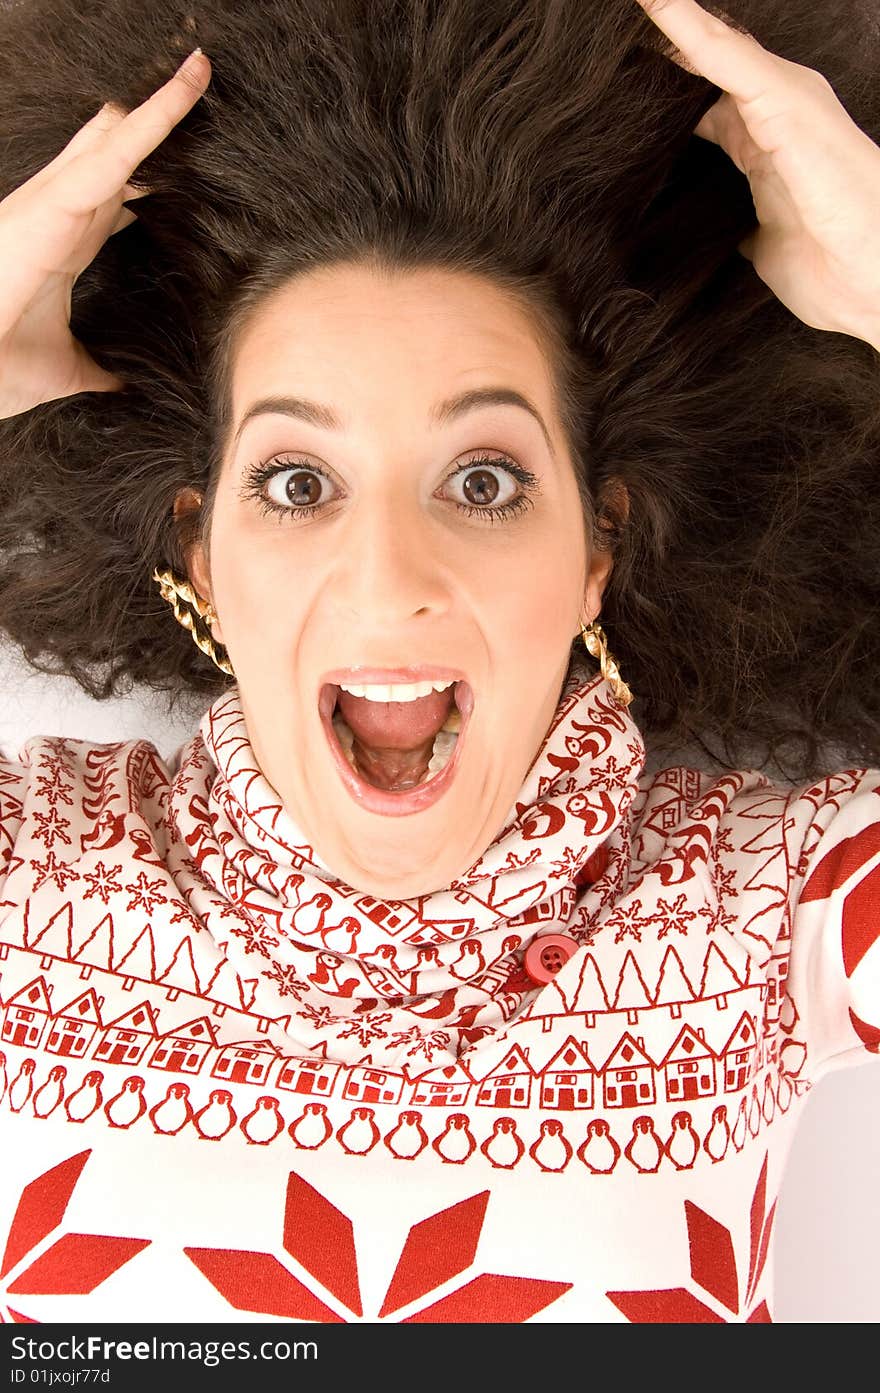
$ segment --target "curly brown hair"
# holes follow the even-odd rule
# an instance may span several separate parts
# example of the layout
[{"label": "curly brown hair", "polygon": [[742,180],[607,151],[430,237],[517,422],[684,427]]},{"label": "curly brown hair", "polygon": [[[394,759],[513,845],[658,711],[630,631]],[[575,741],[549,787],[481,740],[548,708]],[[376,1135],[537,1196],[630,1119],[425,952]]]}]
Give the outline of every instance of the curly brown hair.
[{"label": "curly brown hair", "polygon": [[[832,746],[843,758],[880,763],[880,361],[868,344],[804,326],[774,298],[736,248],[756,220],[747,182],[721,150],[691,133],[719,90],[668,60],[666,40],[630,0],[214,0],[30,0],[0,14],[0,197],[44,167],[105,100],[132,108],[165,80],[196,41],[210,54],[214,74],[206,95],[136,174],[153,192],[136,201],[137,222],[112,238],[75,286],[71,327],[102,367],[126,379],[125,393],[84,393],[0,422],[0,625],[37,669],[69,674],[97,700],[142,683],[176,699],[186,692],[212,696],[229,683],[175,621],[150,576],[163,563],[183,573],[193,520],[173,518],[174,496],[187,485],[205,494],[204,541],[229,418],[229,376],[238,333],[267,295],[301,270],[370,257],[394,270],[427,265],[480,272],[522,298],[551,353],[592,544],[614,549],[615,563],[601,618],[624,675],[638,695],[633,711],[654,748],[702,740],[722,764],[759,745],[787,777],[813,777]],[[878,24],[871,0],[816,7],[813,0],[725,0],[726,13],[776,53],[824,72],[855,122],[879,139]]]}]

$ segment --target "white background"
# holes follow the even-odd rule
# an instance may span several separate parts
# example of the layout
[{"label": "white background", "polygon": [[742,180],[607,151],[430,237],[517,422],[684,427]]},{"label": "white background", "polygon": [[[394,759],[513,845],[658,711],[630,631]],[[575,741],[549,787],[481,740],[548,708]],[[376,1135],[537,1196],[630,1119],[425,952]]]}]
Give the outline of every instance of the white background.
[{"label": "white background", "polygon": [[[788,1322],[878,1322],[880,1311],[880,1063],[872,1062],[828,1075],[811,1093],[791,1156],[779,1203],[776,1222],[777,1253],[775,1319]],[[31,735],[54,735],[97,741],[148,738],[166,758],[194,734],[205,702],[194,701],[171,720],[163,710],[163,698],[140,690],[127,698],[94,703],[69,679],[46,677],[23,665],[10,647],[0,645],[0,689],[4,694],[0,716],[0,752],[15,758],[22,742]]]}]

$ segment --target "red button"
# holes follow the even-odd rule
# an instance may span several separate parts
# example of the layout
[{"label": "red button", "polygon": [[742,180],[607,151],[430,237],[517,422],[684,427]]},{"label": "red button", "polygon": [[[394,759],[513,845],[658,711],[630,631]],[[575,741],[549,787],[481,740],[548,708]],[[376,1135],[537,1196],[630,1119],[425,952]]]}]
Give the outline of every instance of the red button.
[{"label": "red button", "polygon": [[570,936],[559,934],[548,934],[536,938],[525,951],[523,963],[526,972],[533,981],[542,985],[551,981],[577,950],[578,944]]}]

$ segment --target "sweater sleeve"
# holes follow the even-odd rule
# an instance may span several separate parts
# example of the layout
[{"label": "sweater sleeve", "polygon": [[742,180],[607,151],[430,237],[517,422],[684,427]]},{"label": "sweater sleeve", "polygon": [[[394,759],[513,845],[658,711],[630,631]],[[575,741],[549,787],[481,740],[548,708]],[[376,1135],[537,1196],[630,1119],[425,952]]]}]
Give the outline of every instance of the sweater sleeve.
[{"label": "sweater sleeve", "polygon": [[8,756],[0,754],[0,910],[3,906],[7,876],[14,863],[16,846],[23,821],[24,802],[31,772],[27,766]]},{"label": "sweater sleeve", "polygon": [[837,1068],[880,1057],[880,769],[844,771],[798,792],[790,804],[788,823],[791,878],[791,948],[783,994],[781,1024],[792,1042],[800,1038],[809,1042],[812,1078]]}]

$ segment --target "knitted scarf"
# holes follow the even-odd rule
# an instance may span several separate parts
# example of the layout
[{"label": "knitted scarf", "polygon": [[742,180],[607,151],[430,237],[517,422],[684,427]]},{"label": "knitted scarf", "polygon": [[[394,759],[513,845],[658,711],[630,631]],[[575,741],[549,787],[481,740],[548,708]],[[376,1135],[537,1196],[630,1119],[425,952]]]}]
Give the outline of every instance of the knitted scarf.
[{"label": "knitted scarf", "polygon": [[455,1063],[490,1032],[503,1034],[540,989],[523,968],[523,953],[536,935],[551,932],[589,943],[590,921],[621,885],[628,862],[627,811],[635,797],[645,752],[637,727],[601,677],[586,671],[587,659],[575,656],[570,666],[553,721],[501,831],[477,861],[446,889],[406,900],[380,901],[340,881],[318,856],[255,762],[236,686],[217,699],[203,716],[198,736],[183,750],[168,809],[173,839],[168,865],[199,920],[209,931],[221,959],[216,978],[234,973],[243,1006],[261,1016],[284,1048],[337,1061],[417,1071]]}]

